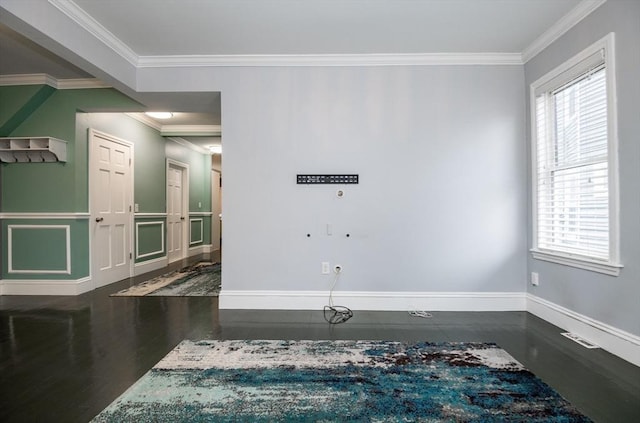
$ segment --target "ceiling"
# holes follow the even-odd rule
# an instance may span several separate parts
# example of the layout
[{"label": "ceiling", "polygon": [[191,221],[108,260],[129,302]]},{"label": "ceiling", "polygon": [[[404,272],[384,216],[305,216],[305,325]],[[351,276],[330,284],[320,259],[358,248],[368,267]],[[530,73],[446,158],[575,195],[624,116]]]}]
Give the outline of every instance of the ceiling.
[{"label": "ceiling", "polygon": [[[60,29],[54,28],[44,35],[44,30],[26,22],[19,13],[26,13],[37,22],[41,14],[63,13],[130,63],[195,58],[213,60],[236,58],[265,59],[284,56],[304,61],[327,55],[346,55],[357,58],[372,55],[484,54],[501,55],[523,61],[525,56],[533,54],[536,44],[576,11],[597,7],[603,0],[293,0],[0,0],[0,75],[45,73],[59,80],[99,77],[119,89],[128,85],[90,61],[88,56],[66,47]],[[220,93],[139,93],[131,89],[123,91],[149,108],[179,111],[174,122],[157,122],[158,125],[221,125]]]},{"label": "ceiling", "polygon": [[521,52],[543,32],[578,4],[580,0],[299,0],[143,0],[125,1],[75,0],[76,4],[140,56],[195,55],[344,54],[456,52]]}]

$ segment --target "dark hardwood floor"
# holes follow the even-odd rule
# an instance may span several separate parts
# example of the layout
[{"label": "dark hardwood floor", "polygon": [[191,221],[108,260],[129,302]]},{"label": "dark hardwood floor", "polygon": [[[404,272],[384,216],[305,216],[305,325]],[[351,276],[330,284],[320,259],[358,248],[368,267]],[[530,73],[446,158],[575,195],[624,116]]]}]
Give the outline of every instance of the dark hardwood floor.
[{"label": "dark hardwood floor", "polygon": [[600,349],[588,350],[561,336],[559,329],[525,312],[434,312],[431,319],[414,318],[405,312],[374,312],[356,311],[354,317],[346,323],[332,326],[325,322],[321,311],[261,311],[219,310],[217,298],[207,297],[170,298],[166,297],[109,297],[109,294],[134,284],[135,280],[126,280],[77,297],[32,297],[0,296],[0,422],[87,422],[121,394],[183,339],[362,339],[385,340],[468,341],[495,342],[596,422],[629,423],[640,422],[640,369]]}]

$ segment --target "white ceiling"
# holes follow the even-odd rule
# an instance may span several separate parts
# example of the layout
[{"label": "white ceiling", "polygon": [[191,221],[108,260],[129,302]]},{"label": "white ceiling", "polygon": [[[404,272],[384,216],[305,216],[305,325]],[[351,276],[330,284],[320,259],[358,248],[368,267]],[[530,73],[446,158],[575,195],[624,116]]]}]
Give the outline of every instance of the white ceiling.
[{"label": "white ceiling", "polygon": [[578,4],[580,0],[328,0],[137,0],[130,1],[74,0],[77,5],[140,56],[199,55],[343,54],[416,53],[452,52],[461,53],[481,53],[485,52],[520,53],[546,30]]},{"label": "white ceiling", "polygon": [[[92,75],[103,79],[150,108],[161,108],[194,113],[191,117],[181,114],[179,125],[220,124],[220,93],[137,93],[128,71],[117,74],[97,63],[92,56],[99,46],[101,58],[110,54],[113,70],[141,67],[146,63],[164,64],[174,60],[213,63],[220,59],[251,58],[256,63],[283,55],[296,58],[299,65],[323,55],[346,55],[355,63],[368,55],[417,55],[444,54],[507,57],[511,64],[521,63],[606,0],[108,0],[0,0],[0,76],[19,73],[46,73],[58,78],[82,78]],[[79,44],[75,33],[87,38],[83,44]]]}]

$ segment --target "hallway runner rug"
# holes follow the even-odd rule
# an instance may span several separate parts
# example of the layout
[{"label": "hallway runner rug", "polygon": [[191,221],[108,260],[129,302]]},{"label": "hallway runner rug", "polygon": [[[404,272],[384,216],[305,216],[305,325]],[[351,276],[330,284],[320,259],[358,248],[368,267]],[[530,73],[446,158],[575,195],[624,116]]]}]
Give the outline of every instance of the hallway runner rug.
[{"label": "hallway runner rug", "polygon": [[177,271],[172,272],[141,283],[111,295],[112,296],[218,296],[221,288],[221,265],[217,263],[200,262]]},{"label": "hallway runner rug", "polygon": [[144,376],[95,418],[93,422],[324,422],[555,422],[587,422],[591,421],[494,343],[413,343],[374,341],[183,341]]}]

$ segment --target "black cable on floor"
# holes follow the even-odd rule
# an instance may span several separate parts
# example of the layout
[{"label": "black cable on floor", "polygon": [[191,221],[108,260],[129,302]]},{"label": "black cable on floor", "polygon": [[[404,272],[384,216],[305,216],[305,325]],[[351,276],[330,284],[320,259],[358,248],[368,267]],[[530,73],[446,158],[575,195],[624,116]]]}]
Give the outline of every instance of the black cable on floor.
[{"label": "black cable on floor", "polygon": [[338,324],[343,323],[353,317],[353,313],[348,307],[342,306],[338,306],[334,305],[332,295],[334,288],[338,281],[341,271],[341,270],[336,272],[336,276],[330,289],[329,302],[330,305],[324,306],[324,319],[330,324]]},{"label": "black cable on floor", "polygon": [[327,322],[331,324],[338,324],[343,323],[353,317],[353,312],[349,308],[342,306],[324,306],[324,317]]}]

